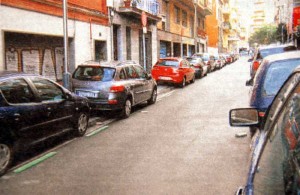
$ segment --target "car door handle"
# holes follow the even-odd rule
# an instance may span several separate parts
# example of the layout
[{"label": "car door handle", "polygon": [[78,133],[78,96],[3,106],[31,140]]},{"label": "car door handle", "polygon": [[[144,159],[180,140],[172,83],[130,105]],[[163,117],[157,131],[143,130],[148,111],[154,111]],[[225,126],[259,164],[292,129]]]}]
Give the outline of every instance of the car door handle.
[{"label": "car door handle", "polygon": [[22,116],[18,113],[14,113],[15,121],[19,121],[20,120],[20,116]]}]

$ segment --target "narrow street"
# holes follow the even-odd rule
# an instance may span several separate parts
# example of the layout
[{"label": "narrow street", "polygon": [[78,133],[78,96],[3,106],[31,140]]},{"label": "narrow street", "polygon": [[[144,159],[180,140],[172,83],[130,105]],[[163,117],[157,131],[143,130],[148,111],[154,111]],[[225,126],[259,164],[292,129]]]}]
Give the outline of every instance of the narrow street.
[{"label": "narrow street", "polygon": [[136,109],[128,119],[115,121],[109,124],[101,131],[94,135],[82,137],[55,149],[56,154],[52,157],[37,165],[20,173],[9,172],[0,179],[0,194],[138,194],[233,194],[237,188],[245,183],[248,168],[250,136],[237,138],[236,133],[248,132],[248,128],[234,128],[229,126],[228,115],[230,108],[247,107],[248,103],[248,88],[245,83],[249,76],[249,67],[246,56],[222,69],[209,74],[205,77],[183,88],[175,88],[160,96],[156,104]]}]

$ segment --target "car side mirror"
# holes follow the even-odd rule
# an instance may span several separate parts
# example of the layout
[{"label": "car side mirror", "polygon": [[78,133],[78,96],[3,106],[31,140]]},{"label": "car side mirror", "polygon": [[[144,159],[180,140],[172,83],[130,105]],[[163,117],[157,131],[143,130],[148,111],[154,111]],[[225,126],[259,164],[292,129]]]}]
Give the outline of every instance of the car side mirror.
[{"label": "car side mirror", "polygon": [[65,95],[66,100],[70,100],[69,101],[73,100],[73,97],[70,92],[66,92]]},{"label": "car side mirror", "polygon": [[152,78],[152,76],[149,72],[146,77],[148,79],[146,80],[151,80]]},{"label": "car side mirror", "polygon": [[246,86],[253,86],[253,79],[252,78],[246,81]]},{"label": "car side mirror", "polygon": [[259,123],[259,119],[258,110],[254,108],[237,108],[239,109],[234,109],[230,110],[229,115],[230,125],[239,127],[240,126],[254,126],[258,124]]}]

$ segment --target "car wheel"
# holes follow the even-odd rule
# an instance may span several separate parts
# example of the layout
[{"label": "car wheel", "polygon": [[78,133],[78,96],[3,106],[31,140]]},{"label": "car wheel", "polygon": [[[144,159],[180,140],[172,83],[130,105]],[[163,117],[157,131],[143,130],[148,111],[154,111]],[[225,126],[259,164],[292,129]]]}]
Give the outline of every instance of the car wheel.
[{"label": "car wheel", "polygon": [[181,88],[184,88],[186,84],[186,78],[184,77],[181,84],[180,85]]},{"label": "car wheel", "polygon": [[79,136],[83,136],[86,132],[88,127],[88,123],[89,117],[85,112],[81,112],[79,115],[78,119],[77,117],[77,122],[75,130],[76,135]]},{"label": "car wheel", "polygon": [[132,103],[131,103],[130,99],[127,99],[125,102],[123,109],[122,108],[121,118],[128,118],[130,116],[132,107]]},{"label": "car wheel", "polygon": [[151,98],[147,101],[148,105],[154,104],[156,102],[157,96],[157,90],[155,87],[152,92]]},{"label": "car wheel", "polygon": [[10,166],[13,160],[13,150],[12,146],[3,142],[0,142],[0,176],[1,176],[6,173],[6,172]]},{"label": "car wheel", "polygon": [[194,83],[195,81],[195,75],[193,75],[193,77],[191,81],[189,82]]}]

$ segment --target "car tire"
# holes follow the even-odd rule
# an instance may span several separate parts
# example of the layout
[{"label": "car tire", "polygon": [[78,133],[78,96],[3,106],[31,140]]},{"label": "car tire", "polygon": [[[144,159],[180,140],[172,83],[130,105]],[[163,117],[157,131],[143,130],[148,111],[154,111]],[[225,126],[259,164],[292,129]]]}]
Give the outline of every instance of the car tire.
[{"label": "car tire", "polygon": [[148,105],[154,104],[156,102],[157,96],[157,90],[155,87],[152,92],[151,98],[147,101]]},{"label": "car tire", "polygon": [[4,175],[7,171],[11,165],[11,164],[13,160],[14,151],[12,145],[6,143],[2,141],[0,141],[0,176]]},{"label": "car tire", "polygon": [[131,113],[132,108],[132,104],[130,99],[126,99],[124,106],[121,112],[121,118],[122,118],[124,119],[129,117]]},{"label": "car tire", "polygon": [[186,84],[186,78],[184,76],[182,82],[180,85],[181,88],[184,88]]},{"label": "car tire", "polygon": [[88,127],[88,123],[89,117],[87,113],[83,112],[81,112],[78,117],[76,122],[75,133],[78,136],[83,136],[86,132]]},{"label": "car tire", "polygon": [[194,83],[195,81],[195,75],[193,75],[193,77],[191,81],[189,82]]}]

